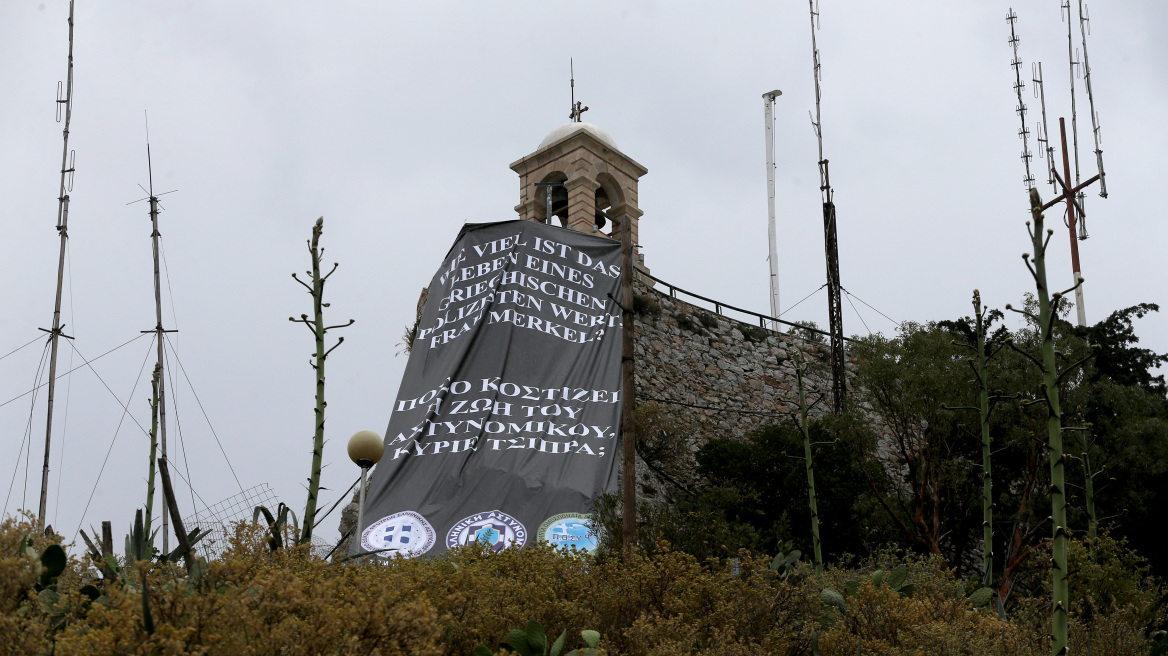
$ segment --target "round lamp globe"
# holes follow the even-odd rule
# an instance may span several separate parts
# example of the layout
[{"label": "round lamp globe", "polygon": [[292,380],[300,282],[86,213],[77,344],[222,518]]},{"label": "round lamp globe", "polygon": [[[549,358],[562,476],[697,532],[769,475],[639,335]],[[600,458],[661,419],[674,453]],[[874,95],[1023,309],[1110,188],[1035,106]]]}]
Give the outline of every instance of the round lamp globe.
[{"label": "round lamp globe", "polygon": [[363,430],[353,434],[348,443],[348,454],[352,461],[362,467],[370,467],[378,462],[382,458],[384,451],[384,442],[382,436],[375,432],[367,430]]}]

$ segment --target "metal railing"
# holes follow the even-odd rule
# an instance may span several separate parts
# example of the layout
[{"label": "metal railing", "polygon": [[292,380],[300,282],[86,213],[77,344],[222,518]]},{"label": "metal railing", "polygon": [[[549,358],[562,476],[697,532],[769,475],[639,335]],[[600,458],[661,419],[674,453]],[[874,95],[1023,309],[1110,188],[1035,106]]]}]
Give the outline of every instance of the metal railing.
[{"label": "metal railing", "polygon": [[[641,270],[637,272],[640,276],[651,280],[667,288],[670,297],[677,299],[679,294],[689,298],[700,300],[713,305],[715,314],[732,319],[739,320],[724,314],[724,310],[729,310],[757,319],[759,327],[776,332],[772,327],[776,323],[786,325],[797,329],[830,337],[830,332],[818,328],[769,316],[734,306],[685,290]],[[844,337],[845,341],[852,341],[852,338]],[[767,322],[773,322],[769,326]]]}]

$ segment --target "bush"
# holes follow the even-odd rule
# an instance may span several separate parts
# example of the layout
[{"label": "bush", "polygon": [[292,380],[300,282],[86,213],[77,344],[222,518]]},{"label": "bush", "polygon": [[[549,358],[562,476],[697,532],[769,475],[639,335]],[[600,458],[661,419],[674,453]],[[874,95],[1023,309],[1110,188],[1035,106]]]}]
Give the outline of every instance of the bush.
[{"label": "bush", "polygon": [[[992,609],[973,609],[965,595],[968,587],[935,559],[907,563],[912,592],[885,582],[873,585],[871,570],[893,568],[896,556],[886,554],[852,570],[830,566],[819,576],[804,562],[784,576],[768,568],[769,558],[746,553],[703,561],[660,542],[651,555],[638,550],[622,555],[580,556],[544,544],[492,553],[475,544],[434,558],[340,565],[323,562],[301,547],[269,552],[262,527],[241,524],[225,556],[210,563],[203,577],[188,578],[175,564],[140,564],[148,582],[145,602],[139,586],[120,583],[104,585],[104,598],[90,604],[79,598],[78,585],[96,572],[73,560],[59,582],[69,621],[58,633],[48,629],[47,614],[31,592],[36,581],[34,560],[16,553],[21,540],[33,534],[31,521],[9,519],[0,525],[0,591],[4,592],[0,650],[6,654],[256,654],[261,653],[422,655],[471,654],[477,645],[499,645],[515,627],[536,623],[577,637],[584,628],[600,630],[603,648],[613,655],[648,656],[742,656],[759,653],[807,656],[817,639],[821,656],[871,655],[950,654],[1027,656],[1048,653],[1047,610],[1040,600],[1025,600],[1010,621],[1001,621]],[[1072,648],[1084,650],[1089,635],[1095,655],[1144,656],[1151,645],[1141,622],[1162,616],[1158,598],[1151,616],[1137,603],[1151,599],[1148,587],[1121,584],[1091,618],[1077,613],[1072,624]],[[845,606],[826,607],[819,597],[824,586],[846,591]],[[1093,558],[1117,566],[1127,561],[1103,556],[1102,550]],[[1100,576],[1117,575],[1111,565],[1101,566]],[[153,616],[153,631],[144,620],[144,608]],[[49,541],[37,537],[38,549]]]},{"label": "bush", "polygon": [[672,316],[682,330],[688,331],[700,335],[704,335],[706,334],[700,325],[683,312],[678,312]]},{"label": "bush", "polygon": [[650,295],[634,295],[634,301],[633,306],[634,312],[638,315],[646,315],[656,317],[660,315],[662,311],[661,305]]},{"label": "bush", "polygon": [[755,327],[743,324],[738,324],[733,327],[740,332],[745,340],[752,343],[756,343],[765,342],[770,332],[761,327]]}]

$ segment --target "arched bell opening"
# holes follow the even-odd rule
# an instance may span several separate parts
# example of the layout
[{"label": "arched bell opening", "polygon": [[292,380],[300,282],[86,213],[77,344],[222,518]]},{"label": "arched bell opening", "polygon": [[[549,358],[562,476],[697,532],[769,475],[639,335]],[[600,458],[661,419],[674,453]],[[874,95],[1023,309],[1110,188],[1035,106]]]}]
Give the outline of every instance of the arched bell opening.
[{"label": "arched bell opening", "polygon": [[554,172],[549,174],[540,182],[536,184],[536,196],[539,203],[539,208],[536,213],[539,220],[550,225],[558,225],[562,227],[568,227],[568,211],[569,199],[568,192],[564,184],[568,178],[563,172]]},{"label": "arched bell opening", "polygon": [[623,201],[623,195],[618,183],[608,174],[603,172],[597,175],[598,187],[595,192],[595,223],[594,230],[611,237],[619,237],[616,224],[608,215],[608,210],[615,205]]},{"label": "arched bell opening", "polygon": [[606,191],[601,187],[596,190],[595,197],[595,229],[603,233],[607,227],[610,233],[611,231],[610,223],[605,212],[612,204],[609,200]]}]

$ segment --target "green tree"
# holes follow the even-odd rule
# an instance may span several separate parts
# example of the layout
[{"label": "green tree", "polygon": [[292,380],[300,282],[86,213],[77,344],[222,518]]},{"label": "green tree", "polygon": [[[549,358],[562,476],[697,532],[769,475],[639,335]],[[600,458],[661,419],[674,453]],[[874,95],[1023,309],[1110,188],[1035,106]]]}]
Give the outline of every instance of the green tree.
[{"label": "green tree", "polygon": [[[790,540],[804,553],[812,554],[814,545],[808,528],[811,518],[807,497],[803,432],[790,421],[760,429],[744,440],[725,438],[710,440],[697,454],[699,470],[709,483],[704,502],[720,508],[730,524],[743,532],[757,536],[757,549],[774,554],[780,543]],[[880,522],[873,525],[866,487],[845,427],[845,420],[829,416],[809,424],[810,439],[815,446],[816,491],[822,547],[825,559],[837,560],[845,554],[861,554],[878,545],[887,537]]]}]

